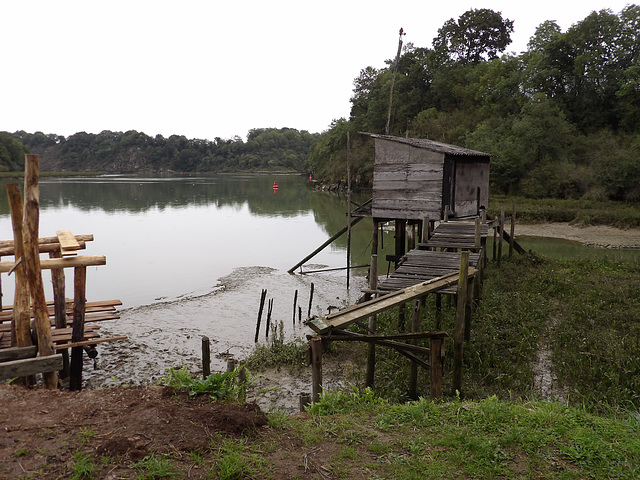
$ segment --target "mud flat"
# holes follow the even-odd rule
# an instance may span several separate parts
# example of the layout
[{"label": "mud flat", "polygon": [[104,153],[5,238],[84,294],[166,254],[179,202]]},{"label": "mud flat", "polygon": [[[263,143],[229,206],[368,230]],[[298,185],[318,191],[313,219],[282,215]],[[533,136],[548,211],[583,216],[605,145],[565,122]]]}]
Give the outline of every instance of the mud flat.
[{"label": "mud flat", "polygon": [[578,242],[585,245],[600,248],[623,249],[640,249],[640,228],[622,229],[602,225],[592,226],[581,226],[568,223],[548,223],[546,224],[516,224],[516,237],[520,236],[543,237],[564,239]]}]

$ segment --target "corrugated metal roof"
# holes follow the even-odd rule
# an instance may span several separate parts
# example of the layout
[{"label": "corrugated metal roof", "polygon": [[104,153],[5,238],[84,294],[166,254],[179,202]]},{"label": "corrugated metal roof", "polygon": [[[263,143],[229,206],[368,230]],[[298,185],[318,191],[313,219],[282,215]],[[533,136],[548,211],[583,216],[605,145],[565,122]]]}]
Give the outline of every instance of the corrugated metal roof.
[{"label": "corrugated metal roof", "polygon": [[425,139],[408,138],[359,132],[375,139],[381,139],[413,146],[417,148],[421,148],[436,152],[460,156],[469,156],[488,157],[493,156],[490,154],[461,147]]}]

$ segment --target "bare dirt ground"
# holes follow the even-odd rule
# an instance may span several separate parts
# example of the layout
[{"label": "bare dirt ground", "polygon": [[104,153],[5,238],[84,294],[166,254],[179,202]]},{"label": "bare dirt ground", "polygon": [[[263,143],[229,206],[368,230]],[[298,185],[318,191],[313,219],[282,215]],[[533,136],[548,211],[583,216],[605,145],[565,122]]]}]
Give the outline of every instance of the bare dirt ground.
[{"label": "bare dirt ground", "polygon": [[[208,478],[205,470],[192,461],[189,452],[204,451],[211,448],[211,441],[218,435],[264,435],[266,418],[261,408],[254,404],[236,405],[212,402],[208,398],[191,399],[178,395],[164,387],[148,386],[119,387],[75,392],[28,389],[0,384],[0,478],[13,479],[25,478],[42,479],[71,478],[75,452],[84,451],[98,458],[109,458],[118,460],[98,467],[98,472],[91,478],[135,478],[136,471],[131,465],[153,452],[170,454],[175,461],[184,460],[184,465],[178,465],[183,474],[177,478]],[[601,226],[582,227],[566,224],[546,225],[516,225],[516,235],[563,238],[598,247],[640,249],[640,228],[624,230]],[[287,372],[266,372],[259,383],[261,387],[277,387],[253,399],[263,404],[269,403],[292,413],[299,394],[309,388],[307,378],[287,379]],[[305,456],[304,469],[300,460],[301,446],[288,441],[285,433],[278,446],[283,450],[278,464],[273,467],[277,478],[327,478],[319,469],[310,468]],[[318,466],[324,461],[316,451]]]}]

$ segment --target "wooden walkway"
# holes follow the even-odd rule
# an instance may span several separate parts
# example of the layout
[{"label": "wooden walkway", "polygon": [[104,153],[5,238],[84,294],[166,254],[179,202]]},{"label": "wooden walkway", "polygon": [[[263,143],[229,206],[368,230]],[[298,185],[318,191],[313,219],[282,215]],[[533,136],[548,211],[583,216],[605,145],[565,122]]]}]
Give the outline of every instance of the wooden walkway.
[{"label": "wooden walkway", "polygon": [[[378,284],[377,290],[383,292],[391,292],[403,289],[411,286],[460,271],[461,251],[469,249],[469,266],[479,270],[483,254],[482,249],[486,244],[488,229],[487,225],[480,225],[478,233],[480,238],[476,239],[476,228],[475,223],[465,222],[450,222],[439,224],[428,241],[418,244],[418,248],[411,250],[404,255],[394,273]],[[456,294],[457,285],[447,285],[436,293]]]}]

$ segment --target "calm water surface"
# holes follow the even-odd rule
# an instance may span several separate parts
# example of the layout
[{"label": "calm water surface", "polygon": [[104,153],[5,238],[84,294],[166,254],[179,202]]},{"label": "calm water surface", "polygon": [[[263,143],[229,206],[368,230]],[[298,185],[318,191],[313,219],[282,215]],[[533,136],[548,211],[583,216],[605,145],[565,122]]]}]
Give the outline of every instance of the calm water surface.
[{"label": "calm water surface", "polygon": [[[268,298],[274,298],[273,319],[284,324],[286,336],[304,336],[309,330],[293,321],[293,300],[296,289],[305,319],[309,307],[310,285],[315,284],[311,315],[326,313],[328,306],[343,306],[355,302],[365,284],[366,269],[353,270],[349,291],[344,271],[306,275],[288,275],[288,270],[345,225],[346,198],[313,191],[302,176],[217,176],[168,178],[106,177],[87,179],[40,179],[40,236],[54,236],[57,229],[67,229],[76,234],[94,234],[94,239],[81,254],[106,254],[107,265],[87,268],[87,301],[119,299],[123,302],[120,321],[101,322],[103,335],[128,335],[130,340],[101,345],[97,370],[85,374],[89,387],[111,382],[144,383],[156,380],[167,368],[188,365],[193,372],[199,370],[201,335],[209,336],[213,343],[214,367],[224,368],[225,360],[214,356],[226,352],[241,358],[252,349],[261,290],[268,289]],[[364,220],[354,228],[352,242],[352,265],[369,264],[372,222]],[[310,261],[312,268],[341,267],[346,264],[346,239],[345,235]],[[0,230],[3,239],[13,238],[6,196],[0,197]],[[13,304],[13,278],[2,273],[3,304]],[[67,270],[67,297],[72,296],[72,270]],[[49,275],[44,271],[47,298],[52,298]],[[392,232],[382,242],[387,249],[393,245]],[[260,343],[265,341],[264,327],[260,333]],[[279,188],[273,191],[274,180]]]}]

